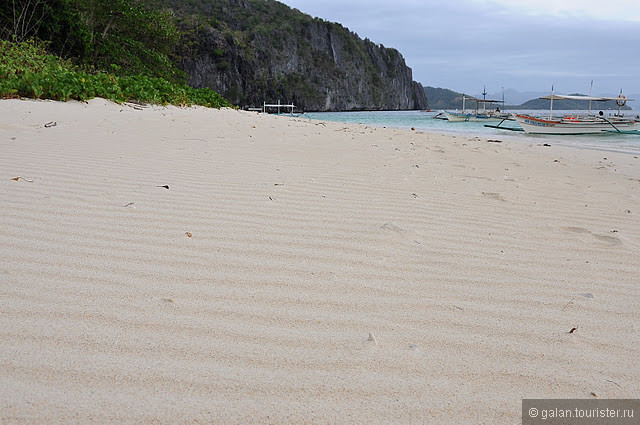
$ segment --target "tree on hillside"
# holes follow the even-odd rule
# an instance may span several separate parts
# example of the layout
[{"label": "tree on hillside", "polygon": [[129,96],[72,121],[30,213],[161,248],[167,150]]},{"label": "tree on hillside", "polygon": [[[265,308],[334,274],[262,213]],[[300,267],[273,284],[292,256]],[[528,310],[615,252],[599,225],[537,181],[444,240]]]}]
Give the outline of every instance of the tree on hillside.
[{"label": "tree on hillside", "polygon": [[29,38],[34,37],[45,19],[52,11],[50,6],[46,0],[3,0],[0,4],[0,37],[19,42],[25,41]]},{"label": "tree on hillside", "polygon": [[78,14],[86,31],[87,36],[88,54],[85,61],[95,67],[106,70],[112,63],[135,73],[146,71],[157,74],[161,68],[175,70],[168,58],[178,38],[178,32],[170,13],[149,10],[144,7],[144,2],[137,0],[67,0],[69,4]]},{"label": "tree on hillside", "polygon": [[51,51],[65,57],[71,56],[80,64],[101,70],[119,70],[124,74],[144,74],[163,77],[172,80],[179,80],[180,73],[169,58],[172,53],[178,38],[178,32],[172,15],[167,12],[147,9],[145,1],[140,0],[1,0],[0,5],[0,37],[13,41],[22,41],[29,38],[35,37],[47,42]]}]

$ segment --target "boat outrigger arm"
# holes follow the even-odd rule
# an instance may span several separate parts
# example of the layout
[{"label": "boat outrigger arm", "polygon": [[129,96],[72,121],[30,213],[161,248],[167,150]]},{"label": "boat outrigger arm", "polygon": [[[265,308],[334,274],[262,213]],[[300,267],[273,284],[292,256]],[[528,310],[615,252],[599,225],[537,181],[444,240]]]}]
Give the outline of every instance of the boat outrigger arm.
[{"label": "boat outrigger arm", "polygon": [[512,131],[521,132],[525,131],[522,128],[518,127],[503,127],[501,126],[503,122],[508,121],[512,121],[512,119],[507,118],[503,118],[497,125],[485,124],[484,127],[500,129],[501,130],[507,130]]},{"label": "boat outrigger arm", "polygon": [[640,132],[637,130],[621,130],[617,127],[609,120],[603,117],[601,118],[614,128],[614,130],[603,130],[603,132],[606,132],[620,134],[629,134],[640,135]]}]

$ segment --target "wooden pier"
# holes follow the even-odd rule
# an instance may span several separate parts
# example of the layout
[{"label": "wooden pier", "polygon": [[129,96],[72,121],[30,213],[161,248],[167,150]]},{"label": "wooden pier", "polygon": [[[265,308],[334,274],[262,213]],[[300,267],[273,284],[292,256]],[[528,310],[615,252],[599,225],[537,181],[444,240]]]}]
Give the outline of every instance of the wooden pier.
[{"label": "wooden pier", "polygon": [[255,107],[251,108],[247,108],[247,110],[261,112],[266,113],[268,109],[277,109],[277,114],[281,114],[281,109],[283,108],[288,111],[289,114],[293,114],[295,108],[295,104],[281,104],[279,100],[277,104],[268,104],[264,101],[262,108],[257,108]]}]

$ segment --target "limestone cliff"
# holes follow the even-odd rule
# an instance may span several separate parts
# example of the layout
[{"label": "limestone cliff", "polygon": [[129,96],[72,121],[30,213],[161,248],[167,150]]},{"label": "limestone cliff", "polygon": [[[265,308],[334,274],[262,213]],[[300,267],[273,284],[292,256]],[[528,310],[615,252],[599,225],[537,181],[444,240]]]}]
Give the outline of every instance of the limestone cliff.
[{"label": "limestone cliff", "polygon": [[187,74],[189,84],[195,87],[209,87],[219,92],[230,101],[240,106],[258,106],[264,102],[292,102],[307,111],[420,109],[428,106],[422,86],[412,80],[412,72],[398,51],[361,38],[341,25],[313,18],[274,0],[162,0],[163,6],[171,8],[180,20],[184,38],[178,53],[182,68]]}]

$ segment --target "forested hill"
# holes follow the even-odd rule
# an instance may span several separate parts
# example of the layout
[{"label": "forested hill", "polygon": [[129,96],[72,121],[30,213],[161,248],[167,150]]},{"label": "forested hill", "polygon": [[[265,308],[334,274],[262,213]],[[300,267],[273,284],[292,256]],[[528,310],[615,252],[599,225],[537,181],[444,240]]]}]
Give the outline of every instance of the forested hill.
[{"label": "forested hill", "polygon": [[361,38],[341,25],[312,17],[273,0],[153,0],[149,3],[171,12],[176,16],[181,37],[176,53],[180,68],[187,73],[188,83],[195,87],[209,87],[219,92],[230,101],[240,106],[259,106],[264,102],[292,102],[306,110],[353,110],[418,109],[427,107],[427,102],[422,86],[412,80],[412,72],[398,51]]},{"label": "forested hill", "polygon": [[462,108],[462,100],[463,94],[455,92],[451,90],[443,88],[438,88],[427,86],[423,88],[426,96],[429,100],[429,107],[434,110],[447,109],[458,109]]}]

